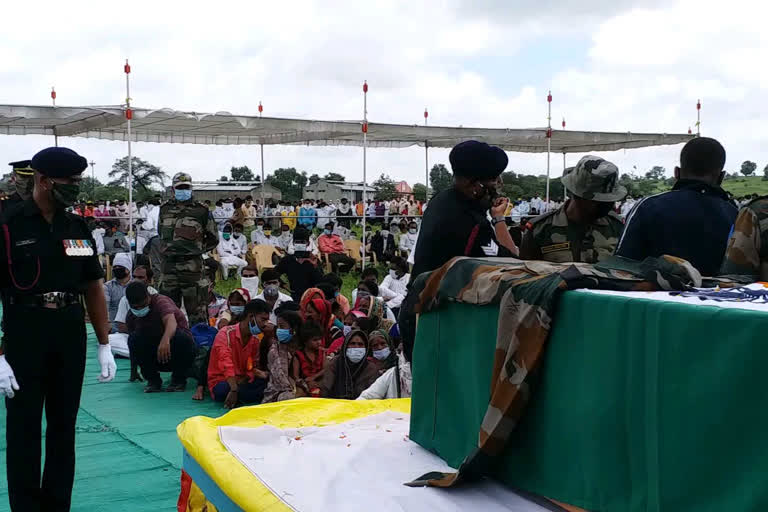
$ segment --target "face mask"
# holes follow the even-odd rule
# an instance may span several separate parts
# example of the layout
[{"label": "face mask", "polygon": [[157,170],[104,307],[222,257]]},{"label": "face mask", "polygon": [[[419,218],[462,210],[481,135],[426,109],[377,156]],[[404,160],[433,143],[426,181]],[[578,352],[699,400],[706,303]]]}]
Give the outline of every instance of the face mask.
[{"label": "face mask", "polygon": [[150,310],[150,306],[145,306],[144,308],[138,309],[130,308],[131,313],[135,316],[139,318],[144,317],[148,314]]},{"label": "face mask", "polygon": [[258,289],[259,279],[258,275],[253,277],[241,277],[241,287],[247,289],[251,297],[258,295]]},{"label": "face mask", "polygon": [[326,235],[330,235],[332,234],[331,230],[327,229],[324,229],[324,234]]},{"label": "face mask", "polygon": [[396,270],[390,270],[389,272],[389,276],[393,279],[397,279],[398,277]]},{"label": "face mask", "polygon": [[274,285],[268,285],[264,287],[264,292],[265,296],[268,295],[273,296],[278,294],[278,286]]},{"label": "face mask", "polygon": [[381,234],[383,237],[387,237],[389,235],[389,231],[387,230],[381,230]]},{"label": "face mask", "polygon": [[363,360],[366,354],[367,350],[364,348],[347,348],[346,353],[346,357],[353,363],[358,363]]},{"label": "face mask", "polygon": [[192,193],[191,189],[175,189],[174,193],[176,200],[181,201],[187,201],[191,199],[192,197]]},{"label": "face mask", "polygon": [[257,225],[256,230],[260,232],[263,230],[263,225]]},{"label": "face mask", "polygon": [[231,234],[229,233],[223,233],[223,235],[222,235],[224,240],[229,240],[231,238]]},{"label": "face mask", "polygon": [[375,359],[382,361],[387,359],[390,355],[391,352],[389,347],[380,350],[374,351],[373,350],[373,355]]},{"label": "face mask", "polygon": [[283,229],[282,231],[283,235],[285,235],[289,233],[289,229]]},{"label": "face mask", "polygon": [[285,329],[277,328],[276,331],[276,335],[278,342],[282,343],[286,343],[290,342],[292,338],[292,333],[291,335],[290,329]]},{"label": "face mask", "polygon": [[345,325],[343,328],[343,333],[345,337],[349,335],[350,334],[352,330],[352,326],[348,325]]},{"label": "face mask", "polygon": [[32,191],[34,186],[34,182],[32,176],[22,176],[17,174],[15,178],[15,186],[16,190],[20,197],[24,200],[30,199],[32,196]]},{"label": "face mask", "polygon": [[127,277],[128,275],[128,270],[122,267],[118,267],[113,269],[113,273],[115,277],[119,280],[121,280]]},{"label": "face mask", "polygon": [[264,230],[263,232],[266,237],[267,235],[267,237],[271,236],[271,231],[269,230]]},{"label": "face mask", "polygon": [[235,315],[238,316],[244,313],[245,306],[239,306],[235,305],[229,307],[230,311]]},{"label": "face mask", "polygon": [[598,207],[597,208],[597,216],[599,217],[603,217],[607,215],[612,211],[614,207],[614,203],[600,203]]},{"label": "face mask", "polygon": [[417,229],[415,228],[411,228],[410,230],[409,228],[409,233],[412,234],[417,234]]},{"label": "face mask", "polygon": [[71,204],[76,200],[80,190],[80,184],[62,184],[54,182],[52,192],[54,200],[61,205],[66,206]]},{"label": "face mask", "polygon": [[250,332],[254,337],[262,332],[255,321],[256,320],[253,320],[249,322],[249,328]]},{"label": "face mask", "polygon": [[235,232],[234,234],[235,238],[238,238],[242,236],[242,232]]}]

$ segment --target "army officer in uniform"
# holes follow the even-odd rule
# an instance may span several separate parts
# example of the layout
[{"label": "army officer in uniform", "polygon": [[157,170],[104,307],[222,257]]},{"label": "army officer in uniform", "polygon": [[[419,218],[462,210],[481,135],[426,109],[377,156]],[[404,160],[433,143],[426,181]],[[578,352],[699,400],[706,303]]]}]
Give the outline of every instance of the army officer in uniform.
[{"label": "army officer in uniform", "polygon": [[[11,510],[15,512],[69,511],[75,466],[75,427],[85,369],[86,333],[83,303],[87,310],[98,340],[98,358],[101,369],[100,382],[110,381],[115,377],[116,367],[108,341],[108,325],[101,267],[97,258],[94,242],[84,220],[64,210],[77,199],[81,172],[87,167],[86,159],[69,149],[56,147],[39,151],[30,162],[35,171],[32,199],[19,203],[4,211],[0,217],[0,288],[6,307],[3,312],[5,335],[0,362],[0,394],[6,397],[6,432],[8,492]],[[43,408],[46,416],[45,467],[41,478],[41,427]]]}]

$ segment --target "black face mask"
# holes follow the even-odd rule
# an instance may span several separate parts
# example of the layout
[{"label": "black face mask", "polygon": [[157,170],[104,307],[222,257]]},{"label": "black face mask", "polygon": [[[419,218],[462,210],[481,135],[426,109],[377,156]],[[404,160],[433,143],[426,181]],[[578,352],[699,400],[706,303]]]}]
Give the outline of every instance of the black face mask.
[{"label": "black face mask", "polygon": [[113,269],[113,273],[115,277],[119,280],[125,279],[128,275],[128,270],[122,267],[117,267]]},{"label": "black face mask", "polygon": [[596,211],[597,213],[598,218],[603,217],[607,215],[613,210],[614,204],[615,203],[600,203],[598,206]]}]

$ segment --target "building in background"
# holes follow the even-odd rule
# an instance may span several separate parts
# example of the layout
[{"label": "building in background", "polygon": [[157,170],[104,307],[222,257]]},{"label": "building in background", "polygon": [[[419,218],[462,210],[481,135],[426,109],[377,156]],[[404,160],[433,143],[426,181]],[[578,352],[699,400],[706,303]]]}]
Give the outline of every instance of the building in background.
[{"label": "building in background", "polygon": [[401,181],[394,186],[399,197],[404,197],[409,200],[413,200],[414,198],[411,186],[405,181]]},{"label": "building in background", "polygon": [[[213,203],[220,199],[240,197],[242,200],[247,196],[252,196],[254,200],[261,200],[261,183],[239,184],[229,184],[226,182],[193,182],[193,192],[195,200],[202,202],[202,201],[209,200]],[[271,198],[277,201],[282,199],[282,194],[280,190],[268,184],[264,188],[264,197],[268,202]]]},{"label": "building in background", "polygon": [[[337,202],[342,198],[346,198],[351,202],[360,202],[363,198],[363,182],[346,182],[325,180],[321,179],[314,184],[304,186],[302,198],[316,200],[322,199],[328,202],[332,201]],[[368,185],[366,191],[366,200],[373,200],[376,194],[376,189]]]}]

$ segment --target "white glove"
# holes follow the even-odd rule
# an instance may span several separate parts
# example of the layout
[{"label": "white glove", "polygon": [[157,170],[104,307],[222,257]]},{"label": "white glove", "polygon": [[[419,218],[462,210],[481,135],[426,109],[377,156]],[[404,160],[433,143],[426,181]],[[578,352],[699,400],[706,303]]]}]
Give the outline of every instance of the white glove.
[{"label": "white glove", "polygon": [[17,383],[13,370],[7,362],[4,355],[0,355],[0,396],[6,396],[12,399],[15,395],[15,391],[19,391],[19,386]]},{"label": "white glove", "polygon": [[99,382],[110,382],[115,378],[117,369],[114,357],[111,351],[110,343],[98,345],[98,360],[101,370],[101,372],[98,378]]}]

